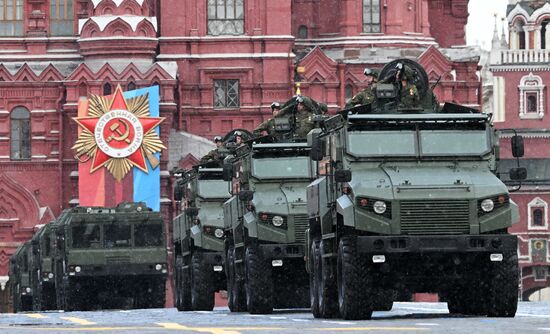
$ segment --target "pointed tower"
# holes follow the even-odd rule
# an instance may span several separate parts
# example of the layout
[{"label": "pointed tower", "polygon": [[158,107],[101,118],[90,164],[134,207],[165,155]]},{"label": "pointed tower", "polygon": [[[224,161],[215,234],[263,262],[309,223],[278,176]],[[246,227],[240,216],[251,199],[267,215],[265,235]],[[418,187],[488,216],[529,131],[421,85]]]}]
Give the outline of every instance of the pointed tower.
[{"label": "pointed tower", "polygon": [[495,14],[494,17],[494,28],[492,42],[490,53],[490,64],[499,64],[501,55],[502,44],[500,39],[499,36],[497,24],[497,14]]},{"label": "pointed tower", "polygon": [[80,50],[86,61],[90,59],[98,59],[121,58],[133,60],[148,60],[152,61],[155,55],[158,42],[157,35],[157,17],[151,14],[155,11],[149,7],[149,0],[92,0],[88,10],[88,17],[79,20]]}]

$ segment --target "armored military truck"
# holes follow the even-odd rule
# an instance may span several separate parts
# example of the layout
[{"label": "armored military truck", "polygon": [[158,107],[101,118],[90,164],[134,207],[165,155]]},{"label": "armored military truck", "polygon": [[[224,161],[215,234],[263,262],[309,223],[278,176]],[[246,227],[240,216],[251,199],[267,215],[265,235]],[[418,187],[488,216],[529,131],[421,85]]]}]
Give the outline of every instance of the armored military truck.
[{"label": "armored military truck", "polygon": [[37,311],[52,310],[56,309],[56,300],[52,257],[53,253],[52,248],[53,242],[51,239],[51,227],[54,222],[50,222],[39,229],[35,234],[31,240],[33,259],[31,262],[31,286],[33,293],[33,309]]},{"label": "armored military truck", "polygon": [[177,179],[174,191],[174,200],[181,201],[182,213],[175,217],[173,224],[173,235],[175,258],[174,271],[175,301],[177,309],[181,311],[198,310],[212,310],[215,303],[215,292],[226,289],[226,279],[224,269],[224,238],[223,203],[230,197],[229,190],[229,183],[222,179],[222,168],[218,168],[218,162],[213,162],[196,166],[190,171],[178,171],[176,175]]},{"label": "armored military truck", "polygon": [[[253,313],[270,313],[275,308],[287,308],[304,307],[309,305],[308,298],[309,283],[304,264],[304,249],[305,231],[308,225],[306,206],[306,187],[311,181],[314,174],[313,166],[309,157],[310,147],[304,142],[275,141],[270,143],[254,142],[238,147],[233,155],[226,158],[224,166],[224,179],[232,182],[231,192],[232,196],[223,206],[227,240],[226,239],[227,284],[230,311],[246,311]],[[281,123],[277,123],[277,128],[281,130]]]},{"label": "armored military truck", "polygon": [[167,276],[167,254],[163,221],[160,213],[151,211],[145,204],[141,203],[122,203],[113,208],[95,207],[77,207],[65,210],[52,227],[51,237],[54,241],[53,260],[57,307],[68,311],[111,308],[130,308],[165,307],[165,283]]},{"label": "armored military truck", "polygon": [[[382,78],[398,77],[403,66],[408,66],[414,75],[419,94],[416,105],[402,105],[399,100],[399,86],[393,80],[385,80],[373,89],[376,98],[374,103],[346,110],[326,121],[322,129],[310,134],[311,158],[319,163],[317,179],[308,186],[307,195],[309,222],[307,246],[308,269],[310,273],[312,310],[315,317],[329,318],[339,315],[346,319],[370,319],[373,310],[389,310],[398,296],[418,292],[438,293],[447,304],[451,313],[512,317],[516,313],[518,284],[517,240],[506,230],[519,220],[517,205],[510,199],[508,188],[495,175],[499,144],[490,116],[463,106],[447,104],[440,110],[436,106],[423,68],[411,60],[397,60],[385,66],[381,73]],[[522,139],[518,136],[513,142],[514,156],[522,156]],[[517,179],[522,177],[521,167],[510,171]]]},{"label": "armored military truck", "polygon": [[31,273],[32,249],[31,242],[27,241],[16,249],[15,253],[10,257],[9,275],[9,279],[12,297],[14,312],[31,311],[33,310],[33,291],[31,285]]}]

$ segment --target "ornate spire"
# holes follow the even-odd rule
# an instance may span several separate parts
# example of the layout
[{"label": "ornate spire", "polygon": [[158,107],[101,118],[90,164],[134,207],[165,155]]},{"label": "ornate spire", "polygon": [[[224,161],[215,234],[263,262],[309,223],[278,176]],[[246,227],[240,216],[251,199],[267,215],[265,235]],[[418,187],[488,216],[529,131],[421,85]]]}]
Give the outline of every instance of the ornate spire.
[{"label": "ornate spire", "polygon": [[495,13],[494,16],[494,28],[492,42],[492,49],[499,48],[501,44],[500,41],[498,33],[497,22],[497,13]]},{"label": "ornate spire", "polygon": [[507,49],[508,47],[507,39],[506,36],[505,32],[506,26],[506,19],[504,16],[502,19],[501,17],[502,28],[501,41],[501,45],[503,49]]}]

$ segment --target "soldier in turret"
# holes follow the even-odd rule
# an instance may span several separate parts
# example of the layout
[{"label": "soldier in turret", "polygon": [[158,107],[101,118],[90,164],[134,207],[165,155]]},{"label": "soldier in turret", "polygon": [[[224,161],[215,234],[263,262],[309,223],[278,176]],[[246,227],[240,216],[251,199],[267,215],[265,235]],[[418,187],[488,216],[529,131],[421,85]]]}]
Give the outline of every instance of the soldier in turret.
[{"label": "soldier in turret", "polygon": [[221,136],[215,136],[214,138],[214,142],[216,146],[216,148],[212,150],[200,159],[200,163],[205,163],[211,161],[219,161],[221,157],[219,155],[219,149],[223,147],[223,140]]},{"label": "soldier in turret", "polygon": [[350,108],[359,105],[363,105],[368,104],[373,102],[375,98],[374,90],[378,81],[379,71],[375,69],[365,68],[364,75],[371,78],[370,82],[366,88],[354,96],[352,98],[348,103],[347,101],[345,108]]},{"label": "soldier in turret", "polygon": [[420,107],[420,99],[418,90],[415,84],[411,83],[414,78],[414,74],[412,70],[408,66],[404,66],[398,73],[398,77],[400,80],[400,84],[399,107],[404,108],[415,108]]}]

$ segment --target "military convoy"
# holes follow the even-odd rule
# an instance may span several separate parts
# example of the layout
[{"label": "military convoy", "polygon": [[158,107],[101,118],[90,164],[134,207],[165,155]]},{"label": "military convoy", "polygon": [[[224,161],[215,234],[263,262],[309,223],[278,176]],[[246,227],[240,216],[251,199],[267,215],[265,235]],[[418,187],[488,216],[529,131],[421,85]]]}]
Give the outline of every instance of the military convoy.
[{"label": "military convoy", "polygon": [[[388,63],[380,73],[380,81],[366,89],[367,103],[346,109],[329,118],[310,108],[310,118],[292,108],[305,99],[298,95],[285,104],[283,115],[263,123],[271,133],[264,137],[241,129],[229,133],[211,161],[175,174],[174,198],[180,210],[173,221],[174,271],[174,298],[178,311],[213,310],[215,292],[227,289],[229,307],[232,312],[271,313],[274,308],[310,307],[316,318],[370,319],[374,310],[391,310],[394,301],[409,300],[414,292],[437,293],[452,313],[498,317],[514,317],[517,306],[518,266],[516,238],[507,231],[520,217],[506,186],[498,179],[499,141],[490,116],[468,107],[447,103],[441,109],[423,68],[412,60],[400,59]],[[32,241],[20,247],[10,261],[10,278],[16,310],[59,308],[73,311],[112,300],[112,292],[128,297],[133,307],[161,307],[164,303],[164,283],[167,274],[164,232],[160,215],[139,204],[123,204],[116,208],[80,207],[64,211],[56,221],[41,229]],[[523,138],[514,135],[511,150],[516,158],[523,156]],[[521,181],[527,175],[519,166],[510,171],[510,178]]]},{"label": "military convoy", "polygon": [[41,228],[29,242],[20,247],[11,260],[10,271],[10,281],[12,286],[15,311],[31,310],[60,309],[68,311],[110,308],[128,308],[163,307],[165,303],[165,283],[168,273],[164,225],[160,213],[151,211],[144,203],[122,203],[114,208],[92,207],[77,207],[64,210],[58,219]]},{"label": "military convoy", "polygon": [[176,173],[177,181],[174,187],[175,200],[183,202],[183,212],[175,217],[173,222],[174,264],[174,298],[177,309],[181,311],[198,310],[212,310],[215,303],[215,292],[226,289],[226,282],[224,254],[224,242],[225,238],[223,214],[223,203],[230,197],[229,188],[229,183],[222,179],[222,168],[211,163],[206,163],[186,172],[181,170]]}]

